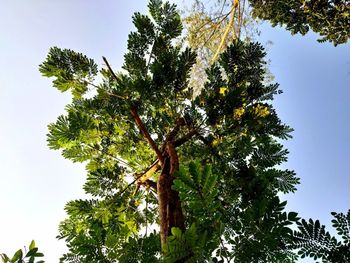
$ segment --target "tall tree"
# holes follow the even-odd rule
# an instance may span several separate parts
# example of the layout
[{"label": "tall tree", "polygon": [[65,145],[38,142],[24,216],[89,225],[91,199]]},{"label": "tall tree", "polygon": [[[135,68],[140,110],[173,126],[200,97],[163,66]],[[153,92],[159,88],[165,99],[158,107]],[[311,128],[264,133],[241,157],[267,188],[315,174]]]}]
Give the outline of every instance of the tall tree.
[{"label": "tall tree", "polygon": [[[281,122],[271,104],[273,97],[280,92],[278,85],[264,83],[265,65],[265,51],[259,43],[243,42],[237,38],[232,43],[206,71],[208,77],[200,94],[195,97],[189,83],[190,71],[196,60],[195,52],[178,44],[175,40],[181,35],[182,23],[174,5],[157,0],[151,0],[149,4],[149,17],[136,12],[132,18],[137,31],[130,33],[122,71],[115,72],[107,59],[103,58],[106,67],[99,71],[96,63],[81,53],[55,47],[50,50],[46,59],[40,66],[40,72],[47,77],[54,78],[53,86],[62,92],[71,91],[73,96],[71,104],[67,105],[65,114],[58,117],[57,121],[49,125],[48,143],[50,148],[62,150],[63,156],[75,162],[86,162],[87,178],[84,188],[92,199],[70,201],[66,206],[68,218],[60,224],[59,238],[66,240],[69,252],[62,257],[61,262],[288,262],[296,262],[297,256],[293,250],[304,236],[292,232],[290,225],[298,221],[297,213],[284,211],[286,203],[279,200],[278,193],[294,192],[299,181],[294,172],[280,169],[279,165],[286,160],[287,151],[279,141],[290,138],[291,128]],[[102,79],[101,83],[96,83],[95,79],[100,72]]]},{"label": "tall tree", "polygon": [[[82,54],[66,49],[52,48],[47,58],[39,68],[44,77],[54,77],[53,86],[62,91],[72,91],[74,101],[66,107],[67,113],[49,126],[48,142],[51,149],[62,149],[63,156],[77,162],[86,162],[88,175],[84,190],[95,198],[88,200],[77,200],[69,202],[66,207],[69,217],[61,223],[59,237],[67,240],[69,251],[62,259],[71,262],[156,262],[163,258],[168,262],[204,262],[210,260],[245,262],[249,260],[282,262],[295,259],[295,255],[287,249],[292,235],[289,225],[297,220],[296,212],[284,213],[285,202],[279,200],[277,192],[294,192],[298,180],[292,171],[279,169],[275,166],[286,160],[287,152],[277,139],[288,139],[291,128],[282,124],[269,101],[279,92],[278,84],[264,85],[263,80],[265,54],[261,45],[254,43],[245,44],[238,40],[221,55],[219,61],[207,70],[208,80],[201,94],[195,98],[188,84],[190,70],[197,56],[189,49],[174,45],[174,39],[181,35],[182,24],[174,5],[156,0],[152,0],[149,5],[150,17],[137,13],[132,18],[137,31],[130,34],[122,72],[116,73],[104,57],[106,68],[100,71],[104,81],[98,85],[93,81],[98,72],[96,63]],[[90,88],[94,88],[95,96],[86,96]]]}]

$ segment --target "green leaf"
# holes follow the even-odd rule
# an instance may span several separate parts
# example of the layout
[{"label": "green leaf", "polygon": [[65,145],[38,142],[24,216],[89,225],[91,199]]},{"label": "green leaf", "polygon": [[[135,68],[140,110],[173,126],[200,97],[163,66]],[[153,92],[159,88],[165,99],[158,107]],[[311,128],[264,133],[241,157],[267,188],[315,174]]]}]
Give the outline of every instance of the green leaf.
[{"label": "green leaf", "polygon": [[172,235],[176,237],[181,237],[182,236],[182,232],[180,228],[174,227],[172,227],[171,230]]},{"label": "green leaf", "polygon": [[31,250],[35,248],[35,242],[36,241],[32,240],[29,246],[29,250]]},{"label": "green leaf", "polygon": [[9,261],[14,262],[18,260],[22,259],[23,255],[23,252],[20,248],[14,255],[11,259],[11,260]]},{"label": "green leaf", "polygon": [[9,257],[5,254],[3,253],[4,254],[0,254],[1,258],[3,262],[4,263],[6,263],[10,261]]},{"label": "green leaf", "polygon": [[38,250],[38,248],[33,247],[35,248],[29,250],[26,255],[26,257],[30,257],[34,255]]},{"label": "green leaf", "polygon": [[293,221],[295,221],[297,218],[298,213],[294,212],[289,212],[288,215],[288,220]]},{"label": "green leaf", "polygon": [[43,76],[48,77],[54,77],[53,84],[54,87],[63,92],[71,89],[72,94],[76,97],[81,97],[88,89],[88,82],[92,82],[94,77],[97,73],[97,66],[93,60],[80,53],[78,53],[68,49],[62,49],[55,47],[51,48],[47,57],[45,61],[39,66],[39,70]]}]

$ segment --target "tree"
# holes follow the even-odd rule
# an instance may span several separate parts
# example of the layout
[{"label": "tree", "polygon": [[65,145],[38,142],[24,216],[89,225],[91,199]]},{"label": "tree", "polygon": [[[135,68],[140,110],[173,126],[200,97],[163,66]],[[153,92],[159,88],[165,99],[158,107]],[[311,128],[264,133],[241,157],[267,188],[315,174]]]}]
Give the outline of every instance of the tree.
[{"label": "tree", "polygon": [[291,31],[292,34],[298,33],[305,34],[311,29],[323,37],[318,40],[321,42],[329,41],[336,45],[346,43],[350,37],[350,3],[346,0],[319,0],[297,1],[289,0],[285,1],[271,0],[264,1],[258,0],[250,0],[252,7],[252,12],[253,16],[266,20],[269,20],[273,26],[280,25],[285,25],[287,30]]},{"label": "tree", "polygon": [[231,38],[240,37],[243,31],[243,37],[250,38],[255,30],[246,30],[254,25],[256,18],[270,21],[273,26],[279,25],[283,26],[293,34],[300,33],[305,35],[310,29],[323,37],[318,40],[321,42],[329,41],[336,45],[346,43],[350,37],[350,6],[347,0],[329,0],[288,1],[270,0],[265,1],[259,0],[231,0],[233,1],[220,0],[212,1],[210,10],[201,0],[194,0],[192,9],[186,13],[185,22],[188,26],[188,38],[190,43],[195,47],[205,47],[211,49],[215,46],[217,51],[220,41],[216,39],[222,39],[224,43],[230,43],[227,33],[231,34]]},{"label": "tree", "polygon": [[235,38],[252,40],[259,32],[257,28],[257,21],[252,18],[251,14],[251,9],[248,1],[244,0],[223,1],[223,0],[212,1],[210,6],[206,5],[203,1],[197,0],[192,3],[191,9],[185,8],[184,15],[184,22],[187,32],[187,40],[191,47],[199,51],[200,56],[208,57],[214,61],[213,56],[226,49],[232,42]]},{"label": "tree", "polygon": [[[195,93],[199,93],[207,77],[205,70],[217,59],[219,54],[227,48],[232,42],[236,38],[248,41],[252,41],[259,32],[257,28],[257,22],[250,14],[250,8],[247,0],[241,0],[225,1],[221,0],[213,1],[210,6],[201,1],[197,0],[192,3],[191,8],[185,7],[183,14],[183,19],[185,27],[185,38],[187,43],[197,52],[197,61],[192,70],[192,74],[190,84],[195,88]],[[268,71],[266,75],[272,80],[272,76]]]},{"label": "tree", "polygon": [[[282,25],[293,34],[300,33],[304,36],[310,29],[323,37],[317,41],[322,42],[330,41],[335,45],[346,43],[350,37],[350,6],[347,1],[339,0],[325,1],[327,0],[297,1],[288,1],[270,0],[266,1],[256,0],[230,0],[232,1],[220,0],[210,1],[210,3],[199,0],[194,0],[190,9],[184,12],[184,21],[186,28],[186,40],[196,51],[198,55],[197,63],[194,67],[192,76],[191,83],[197,90],[201,89],[206,78],[205,69],[215,61],[220,53],[231,44],[233,40],[237,38],[250,41],[259,33],[257,25],[259,19],[270,21],[273,26]],[[266,68],[267,81],[273,81],[273,76]]]},{"label": "tree", "polygon": [[277,84],[264,85],[264,50],[259,43],[244,43],[237,39],[207,71],[208,79],[201,93],[196,98],[188,84],[190,71],[196,57],[194,51],[174,44],[174,40],[181,35],[182,25],[174,5],[156,0],[151,0],[149,4],[150,18],[137,12],[132,19],[137,31],[130,33],[122,72],[115,73],[105,57],[106,68],[101,70],[102,83],[96,84],[94,80],[98,73],[98,67],[95,62],[82,54],[66,49],[52,48],[46,59],[40,66],[40,71],[44,76],[54,78],[52,85],[61,91],[71,91],[73,95],[72,103],[66,106],[66,114],[59,117],[55,123],[49,125],[48,143],[51,149],[61,149],[64,157],[76,162],[85,162],[88,174],[84,190],[94,198],[87,200],[70,201],[65,207],[69,217],[60,224],[59,238],[66,240],[70,252],[63,256],[62,261],[75,262],[187,262],[249,262],[295,262],[296,256],[290,249],[292,245],[292,231],[289,226],[298,220],[296,212],[284,212],[285,202],[279,201],[278,192],[294,192],[299,181],[293,171],[281,170],[277,166],[286,160],[287,151],[278,140],[290,138],[291,128],[281,122],[270,102],[280,91]]}]

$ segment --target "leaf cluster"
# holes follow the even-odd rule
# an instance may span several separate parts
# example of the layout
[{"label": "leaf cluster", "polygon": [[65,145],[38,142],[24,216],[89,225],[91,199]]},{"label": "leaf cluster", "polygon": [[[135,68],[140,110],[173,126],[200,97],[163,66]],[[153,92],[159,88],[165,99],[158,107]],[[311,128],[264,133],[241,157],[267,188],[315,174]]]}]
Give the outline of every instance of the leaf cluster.
[{"label": "leaf cluster", "polygon": [[330,0],[332,1],[318,0],[300,1],[288,0],[284,1],[274,0],[263,1],[257,0],[250,0],[252,7],[252,12],[253,16],[261,19],[270,21],[273,26],[280,25],[285,25],[287,30],[291,31],[292,34],[300,33],[305,35],[310,29],[318,33],[323,37],[317,41],[322,42],[329,41],[336,45],[346,43],[350,37],[350,6],[347,0]]},{"label": "leaf cluster", "polygon": [[325,263],[333,263],[350,262],[350,209],[347,214],[332,212],[333,217],[332,224],[336,230],[338,235],[342,238],[342,242],[338,240],[327,231],[325,230],[325,226],[320,224],[319,220],[315,221],[311,219],[307,221],[303,219],[298,224],[298,230],[294,232],[294,247],[299,249],[298,254],[303,258],[308,256],[314,258],[314,260],[321,259]]},{"label": "leaf cluster", "polygon": [[81,97],[88,89],[88,83],[93,80],[96,75],[98,71],[97,66],[93,60],[82,54],[76,52],[69,49],[61,49],[56,47],[52,47],[49,52],[46,61],[39,66],[39,70],[43,76],[48,77],[56,77],[52,85],[62,92],[64,92],[71,89],[72,94],[76,97]]},{"label": "leaf cluster", "polygon": [[44,254],[40,252],[38,252],[38,248],[37,248],[34,240],[32,240],[28,248],[29,249],[28,251],[20,249],[17,251],[15,253],[12,257],[10,257],[3,253],[0,256],[3,263],[43,263],[46,261],[42,260],[38,260],[37,262],[37,258],[40,258],[44,256]]}]

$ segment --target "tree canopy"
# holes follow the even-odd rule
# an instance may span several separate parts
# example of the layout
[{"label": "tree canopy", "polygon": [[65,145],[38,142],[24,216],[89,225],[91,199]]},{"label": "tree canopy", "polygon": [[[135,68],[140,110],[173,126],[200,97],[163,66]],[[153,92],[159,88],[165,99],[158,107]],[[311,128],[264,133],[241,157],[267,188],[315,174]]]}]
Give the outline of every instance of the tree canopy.
[{"label": "tree canopy", "polygon": [[318,40],[321,42],[329,41],[336,45],[346,43],[350,37],[350,5],[348,0],[315,0],[301,1],[287,0],[283,1],[277,0],[269,0],[265,1],[259,0],[250,0],[252,7],[252,12],[253,16],[266,20],[268,20],[274,25],[283,25],[293,34],[297,33],[306,34],[310,29],[315,32],[320,34],[321,38]]},{"label": "tree canopy", "polygon": [[[59,117],[56,123],[49,125],[48,143],[52,149],[62,149],[63,156],[74,161],[87,162],[88,175],[84,190],[96,198],[89,200],[77,200],[67,203],[66,210],[69,216],[60,226],[60,238],[66,239],[70,252],[63,257],[67,261],[132,262],[136,256],[139,262],[156,262],[160,255],[169,262],[199,261],[203,262],[212,258],[234,258],[236,262],[244,262],[249,258],[265,261],[282,261],[295,258],[294,254],[287,250],[292,230],[287,227],[298,219],[295,212],[286,213],[284,209],[286,203],[279,200],[277,193],[295,191],[295,185],[299,182],[292,171],[278,169],[277,165],[285,161],[287,152],[277,139],[289,139],[291,128],[281,122],[270,102],[279,91],[277,84],[264,85],[264,50],[259,43],[244,43],[238,40],[221,55],[219,61],[207,70],[208,80],[199,96],[194,97],[188,83],[190,70],[196,59],[195,53],[188,48],[177,46],[173,40],[181,34],[182,24],[174,5],[150,0],[149,9],[151,17],[136,13],[132,19],[137,31],[130,33],[122,72],[115,73],[105,58],[106,68],[101,70],[103,80],[101,84],[92,83],[97,74],[97,65],[85,56],[70,50],[52,48],[46,60],[40,67],[41,74],[54,78],[53,85],[61,91],[70,90],[74,96],[72,103],[66,107],[67,113]],[[90,86],[95,88],[95,94],[91,99],[84,95]],[[147,228],[158,224],[161,228],[152,231]],[[228,244],[233,251],[227,249]]]},{"label": "tree canopy", "polygon": [[[183,26],[175,5],[159,0],[149,0],[149,16],[136,12],[132,19],[137,31],[129,33],[128,48],[122,69],[116,72],[107,59],[103,58],[105,65],[101,68],[90,58],[72,50],[53,47],[39,69],[42,75],[53,79],[53,86],[60,91],[72,93],[72,102],[66,106],[65,113],[49,126],[48,144],[51,149],[60,150],[65,158],[86,164],[87,177],[83,189],[92,198],[69,201],[65,207],[68,217],[60,223],[58,238],[66,240],[68,252],[62,256],[61,262],[178,262],[297,262],[298,256],[310,256],[328,262],[345,262],[350,259],[349,250],[350,214],[334,213],[333,225],[344,240],[340,243],[326,231],[319,221],[301,219],[296,212],[285,210],[286,201],[281,201],[279,193],[294,193],[299,182],[294,171],[282,169],[280,165],[287,160],[287,152],[281,141],[291,138],[292,129],[280,120],[272,104],[274,97],[282,92],[277,83],[266,83],[266,54],[261,44],[235,38],[206,71],[204,87],[195,95],[190,84],[190,74],[197,57],[196,51],[176,40],[181,37]],[[336,44],[346,42],[343,33],[334,21],[335,34],[316,25],[320,15],[295,20],[282,14],[291,8],[301,9],[289,1],[250,1],[255,16],[285,24],[294,32],[306,33],[307,25]],[[3,262],[22,262],[24,253],[17,252],[12,260],[2,253]],[[29,262],[34,262],[37,251],[34,243],[28,252]],[[309,2],[304,2],[303,8],[312,10]],[[333,9],[337,5],[326,1]]]},{"label": "tree canopy", "polygon": [[300,33],[304,36],[310,29],[318,34],[322,37],[317,41],[324,42],[329,41],[335,45],[347,43],[350,37],[350,5],[347,0],[299,0],[295,1],[289,0],[284,1],[278,0],[231,0],[233,1],[220,0],[210,1],[211,5],[200,0],[195,0],[191,9],[186,14],[185,24],[188,24],[190,42],[194,47],[203,46],[209,47],[218,44],[217,38],[225,32],[226,28],[230,27],[230,34],[234,37],[246,37],[251,38],[256,30],[252,30],[257,18],[263,20],[267,20],[274,26],[280,25],[293,34]]}]

